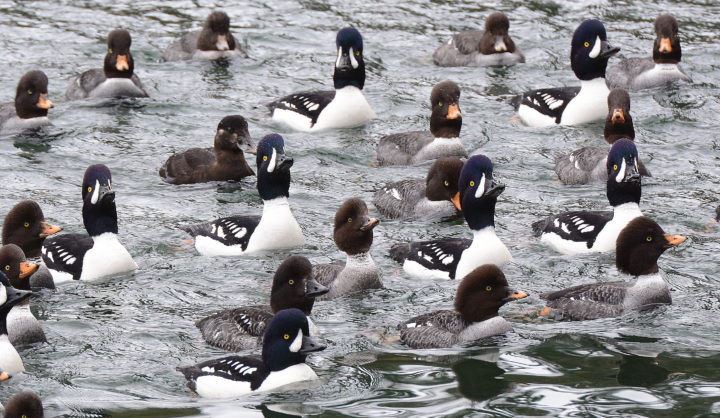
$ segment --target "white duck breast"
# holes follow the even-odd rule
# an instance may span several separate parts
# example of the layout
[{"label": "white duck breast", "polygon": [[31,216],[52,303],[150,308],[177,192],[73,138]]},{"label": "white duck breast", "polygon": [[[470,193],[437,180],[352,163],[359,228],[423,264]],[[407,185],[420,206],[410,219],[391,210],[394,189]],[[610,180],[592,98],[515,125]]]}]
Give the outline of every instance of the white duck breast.
[{"label": "white duck breast", "polygon": [[[0,335],[0,369],[11,375],[19,373],[25,370],[23,362],[20,356],[14,346],[10,342],[7,334]],[[3,293],[5,289],[2,289]]]},{"label": "white duck breast", "polygon": [[80,280],[93,280],[110,275],[122,273],[135,270],[138,267],[129,253],[119,241],[116,234],[108,232],[93,238],[94,244],[92,248],[86,252],[83,261],[83,271]]},{"label": "white duck breast", "polygon": [[288,248],[303,245],[305,241],[302,231],[291,211],[287,197],[279,197],[274,199],[264,202],[263,212],[261,220],[250,238],[246,252],[253,252],[267,249],[284,248]]},{"label": "white duck breast", "polygon": [[604,78],[598,78],[588,81],[581,81],[581,88],[579,93],[567,105],[562,115],[561,125],[576,125],[604,119],[607,113],[607,98],[610,92]]},{"label": "white duck breast", "polygon": [[99,98],[123,96],[126,97],[147,97],[147,93],[136,85],[133,79],[129,78],[108,78],[88,93],[88,98]]},{"label": "white duck breast", "polygon": [[433,139],[430,143],[424,146],[417,154],[412,157],[412,163],[415,164],[428,160],[448,156],[461,156],[466,157],[467,153],[464,147],[460,141],[459,137],[449,138],[438,137]]},{"label": "white duck breast", "polygon": [[354,86],[347,86],[336,91],[335,98],[324,108],[317,119],[317,122],[311,127],[310,131],[313,132],[336,128],[346,128],[355,127],[361,125],[367,121],[376,117],[374,112],[368,103],[361,90]]},{"label": "white duck breast", "polygon": [[52,124],[47,116],[37,117],[25,119],[20,118],[16,116],[9,119],[2,125],[1,130],[3,134],[9,134],[19,132],[26,130],[38,128],[44,126],[52,125]]},{"label": "white duck breast", "polygon": [[[455,279],[460,280],[476,268],[485,264],[492,264],[500,266],[508,262],[512,261],[512,255],[502,241],[497,237],[494,227],[486,227],[478,231],[474,231],[474,237],[471,245],[467,249],[463,251],[457,266],[455,273]],[[483,190],[480,186],[477,190]]]},{"label": "white duck breast", "polygon": [[485,338],[496,335],[504,334],[508,332],[512,331],[512,325],[503,318],[499,316],[496,316],[484,321],[474,322],[461,331],[458,336],[459,342],[473,342]]}]

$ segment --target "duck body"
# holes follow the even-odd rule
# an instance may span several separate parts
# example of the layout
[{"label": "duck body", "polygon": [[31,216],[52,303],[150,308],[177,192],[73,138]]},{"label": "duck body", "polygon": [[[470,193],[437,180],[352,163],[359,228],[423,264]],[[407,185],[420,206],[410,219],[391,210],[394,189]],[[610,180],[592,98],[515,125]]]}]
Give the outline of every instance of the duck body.
[{"label": "duck body", "polygon": [[28,299],[32,294],[32,292],[16,289],[12,287],[7,277],[2,273],[0,273],[0,370],[10,376],[17,374],[25,370],[22,359],[13,345],[9,340],[7,326],[7,317],[12,308],[19,303]]},{"label": "duck body", "polygon": [[525,58],[508,34],[509,20],[504,14],[498,12],[490,14],[485,22],[485,31],[468,31],[453,35],[449,41],[437,48],[433,55],[433,61],[436,65],[445,67],[464,66],[486,66],[509,65],[525,62]]},{"label": "duck body", "polygon": [[227,14],[221,11],[214,11],[208,16],[202,29],[188,32],[184,34],[181,38],[169,45],[163,54],[163,58],[167,61],[172,61],[192,59],[198,59],[213,60],[224,58],[247,57],[247,55],[236,38],[230,31],[230,20]]},{"label": "duck body", "polygon": [[35,70],[25,74],[18,83],[14,103],[0,105],[0,134],[12,134],[28,130],[36,129],[44,126],[51,125],[51,123],[47,116],[48,110],[54,106],[48,98],[48,77],[41,71]]}]

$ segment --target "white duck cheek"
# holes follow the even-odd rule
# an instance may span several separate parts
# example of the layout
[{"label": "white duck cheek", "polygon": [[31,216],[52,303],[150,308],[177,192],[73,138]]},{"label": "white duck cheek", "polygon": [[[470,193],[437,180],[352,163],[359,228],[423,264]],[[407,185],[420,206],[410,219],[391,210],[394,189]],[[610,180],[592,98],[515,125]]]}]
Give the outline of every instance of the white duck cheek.
[{"label": "white duck cheek", "polygon": [[99,191],[100,185],[98,180],[96,180],[96,181],[91,199],[91,202],[92,204],[96,204],[98,200],[99,196]]},{"label": "white duck cheek", "polygon": [[621,167],[615,179],[617,183],[623,182],[622,181],[625,175],[626,168],[626,163],[624,159],[623,159],[621,163]]},{"label": "white duck cheek", "polygon": [[486,181],[485,174],[483,174],[474,195],[475,198],[479,198],[483,195],[485,188],[485,183]]},{"label": "white duck cheek", "polygon": [[593,58],[597,58],[600,52],[601,46],[601,41],[599,37],[597,37],[593,47],[589,54],[589,57],[595,59]]},{"label": "white duck cheek", "polygon": [[349,53],[351,64],[353,68],[353,69],[357,69],[359,66],[359,64],[355,57],[354,50],[352,47],[349,49]]},{"label": "white duck cheek", "polygon": [[271,158],[268,164],[267,171],[268,173],[272,173],[276,167],[277,154],[276,149],[273,148],[273,150]]},{"label": "white duck cheek", "polygon": [[299,330],[297,335],[293,341],[289,348],[290,351],[296,353],[301,349],[302,345],[303,334],[302,330]]},{"label": "white duck cheek", "polygon": [[340,47],[338,47],[338,53],[335,66],[338,67],[340,66],[340,64],[342,56],[342,48]]}]

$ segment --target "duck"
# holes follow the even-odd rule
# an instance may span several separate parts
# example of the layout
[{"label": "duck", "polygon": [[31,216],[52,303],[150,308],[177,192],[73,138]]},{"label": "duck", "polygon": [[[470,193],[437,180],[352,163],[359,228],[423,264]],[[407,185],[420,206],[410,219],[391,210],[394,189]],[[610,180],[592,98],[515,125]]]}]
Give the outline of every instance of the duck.
[{"label": "duck", "polygon": [[433,61],[436,65],[445,67],[468,66],[486,66],[509,65],[526,62],[524,56],[508,34],[510,22],[507,16],[500,12],[493,12],[486,18],[484,32],[479,30],[462,32],[454,35],[449,41],[436,49],[433,55]]},{"label": "duck", "polygon": [[180,39],[173,42],[163,53],[163,60],[172,61],[192,59],[204,59],[213,60],[222,58],[247,57],[246,53],[239,42],[230,30],[230,18],[224,11],[213,11],[208,15],[202,29],[188,32],[182,35]]},{"label": "duck", "polygon": [[35,257],[40,256],[40,251],[42,244],[47,237],[62,231],[62,228],[51,224],[45,220],[44,214],[38,203],[32,200],[23,200],[12,207],[5,217],[3,222],[2,233],[2,244],[15,244],[19,246],[27,257]]},{"label": "duck", "polygon": [[316,298],[328,292],[329,289],[312,279],[312,266],[308,258],[293,255],[289,257],[280,265],[275,273],[273,280],[270,299],[270,305],[259,305],[234,308],[220,311],[199,320],[195,324],[200,330],[205,341],[212,346],[229,351],[239,351],[258,347],[262,342],[262,337],[274,314],[284,309],[295,308],[299,309],[306,315],[311,336],[318,336],[319,331],[309,317]]},{"label": "duck", "polygon": [[540,312],[541,316],[548,316],[560,320],[577,321],[619,316],[632,310],[645,310],[661,304],[671,304],[672,300],[667,283],[660,274],[657,262],[660,256],[668,249],[679,245],[685,241],[686,237],[666,234],[662,228],[653,220],[643,215],[629,222],[618,235],[616,250],[616,266],[619,272],[634,277],[634,282],[618,281],[595,283],[580,285],[561,290],[544,293],[539,296],[546,301],[546,307]]},{"label": "duck", "polygon": [[[560,181],[564,184],[585,184],[597,181],[607,181],[607,148],[590,146],[575,150],[568,154],[558,154],[555,159],[555,171]],[[612,90],[608,96],[608,113],[605,121],[604,136],[607,143],[612,144],[619,139],[624,138],[634,140],[635,134],[632,118],[630,114],[630,98],[627,90],[617,88]],[[639,172],[641,176],[651,177],[651,174],[642,161],[638,161]]]},{"label": "duck", "polygon": [[268,391],[298,382],[318,379],[317,375],[305,362],[308,354],[324,350],[326,346],[318,342],[310,336],[307,318],[301,310],[294,308],[278,311],[268,325],[263,337],[262,356],[232,356],[206,361],[193,366],[177,368],[188,381],[188,388],[203,398],[226,398],[235,397],[250,393]]},{"label": "duck", "polygon": [[466,158],[468,155],[459,138],[462,125],[462,113],[459,106],[460,92],[459,86],[453,82],[448,80],[437,84],[432,89],[430,99],[432,112],[430,119],[430,131],[417,131],[394,134],[382,137],[379,141],[377,148],[377,156],[378,164],[382,166],[393,165],[414,165],[424,161],[453,156]]},{"label": "duck", "polygon": [[656,37],[653,45],[652,58],[632,58],[624,60],[608,68],[608,84],[612,87],[620,87],[632,90],[638,90],[651,88],[677,81],[683,81],[692,83],[692,79],[682,67],[680,63],[682,57],[678,23],[674,16],[667,14],[657,16],[654,26]]},{"label": "duck", "polygon": [[[44,331],[30,309],[30,301],[26,300],[14,306],[7,315],[7,329],[10,342],[16,347],[39,343],[43,343],[47,341]],[[28,262],[22,250],[16,244],[8,244],[0,247],[0,267],[14,288],[22,290],[31,290],[30,276],[38,270],[38,265]]]},{"label": "duck", "polygon": [[599,20],[591,19],[581,23],[573,35],[571,46],[571,66],[576,76],[580,81],[581,87],[565,87],[533,90],[514,97],[511,101],[517,112],[517,116],[525,124],[532,127],[544,127],[558,125],[577,125],[600,120],[604,117],[609,89],[605,80],[606,70],[609,58],[621,50],[608,44],[605,27]]},{"label": "duck", "polygon": [[7,325],[7,318],[10,311],[13,307],[29,298],[33,292],[17,289],[12,287],[8,279],[4,273],[0,270],[0,370],[4,371],[7,375],[12,376],[25,370],[22,359],[9,339]]},{"label": "duck", "polygon": [[462,160],[456,157],[445,157],[435,160],[429,169],[425,180],[403,180],[389,184],[376,191],[373,197],[373,204],[380,213],[388,219],[409,218],[429,219],[435,217],[447,217],[456,215],[461,210],[460,195],[458,188],[458,181],[463,164]]},{"label": "duck", "polygon": [[304,244],[304,235],[292,212],[288,202],[290,182],[290,169],[294,161],[285,155],[283,137],[278,134],[269,134],[258,143],[256,155],[258,192],[263,202],[263,216],[231,216],[200,224],[182,226],[181,228],[193,237],[196,250],[203,256],[242,255],[267,250],[297,247]]},{"label": "duck", "polygon": [[621,139],[614,142],[608,154],[606,170],[608,174],[607,187],[607,198],[614,211],[573,211],[551,216],[533,223],[532,228],[535,236],[540,238],[541,242],[564,254],[570,255],[587,253],[608,252],[615,250],[618,235],[631,220],[642,215],[639,205],[641,194],[641,178],[638,167],[638,153],[634,142],[629,139]]},{"label": "duck", "polygon": [[88,70],[72,79],[66,91],[66,99],[75,100],[89,98],[149,97],[140,80],[134,72],[134,61],[130,49],[132,41],[130,33],[124,29],[115,29],[108,34],[108,49],[102,69],[94,69]]},{"label": "duck", "polygon": [[214,141],[214,148],[193,148],[171,155],[160,169],[159,174],[165,181],[171,184],[189,184],[213,181],[236,181],[246,177],[255,175],[245,159],[244,153],[255,153],[255,146],[250,138],[247,121],[241,115],[231,115],[223,118],[218,125]]},{"label": "duck", "polygon": [[329,292],[318,299],[327,300],[367,290],[383,288],[380,271],[369,252],[373,241],[373,230],[381,222],[376,218],[369,217],[367,206],[363,200],[358,198],[351,198],[344,201],[336,212],[334,222],[333,238],[339,250],[346,253],[347,259],[344,265],[337,263],[313,265],[313,279],[324,286],[329,287]]},{"label": "duck", "polygon": [[459,344],[474,342],[480,339],[503,334],[512,330],[511,324],[498,314],[498,310],[509,301],[522,299],[528,296],[527,292],[511,289],[501,269],[494,264],[486,264],[474,269],[463,278],[456,291],[455,310],[438,310],[414,317],[398,325],[401,335],[401,342],[409,347],[418,349],[450,347]]},{"label": "duck", "polygon": [[118,239],[118,229],[116,205],[111,173],[108,167],[102,164],[96,164],[88,167],[85,172],[82,184],[83,213],[83,221],[87,234],[63,234],[46,238],[41,249],[42,260],[47,265],[55,284],[76,280],[89,281],[96,280],[107,276],[134,271],[138,267],[132,257]]},{"label": "duck", "polygon": [[512,260],[512,256],[506,246],[496,235],[494,217],[497,198],[505,190],[505,185],[497,183],[493,177],[493,163],[486,155],[478,154],[470,157],[464,164],[460,175],[459,184],[462,211],[469,228],[473,234],[473,240],[461,238],[448,238],[397,244],[391,247],[390,258],[402,264],[404,272],[413,277],[428,279],[461,279],[477,267],[486,264],[502,265]]},{"label": "duck", "polygon": [[48,110],[54,107],[53,103],[48,98],[48,79],[44,72],[37,70],[25,73],[18,83],[14,103],[0,105],[0,133],[5,134],[16,133],[26,130],[35,129],[44,126],[51,125],[48,115]]},{"label": "duck", "polygon": [[295,131],[308,132],[317,132],[332,129],[350,128],[362,125],[376,116],[362,93],[365,82],[365,69],[363,43],[363,39],[358,29],[347,27],[338,31],[336,39],[337,57],[335,62],[333,78],[335,91],[310,91],[295,93],[282,98],[267,105],[273,121],[286,125]]},{"label": "duck", "polygon": [[34,393],[29,391],[26,391],[15,394],[9,401],[4,411],[4,418],[44,418],[44,410],[41,399]]}]

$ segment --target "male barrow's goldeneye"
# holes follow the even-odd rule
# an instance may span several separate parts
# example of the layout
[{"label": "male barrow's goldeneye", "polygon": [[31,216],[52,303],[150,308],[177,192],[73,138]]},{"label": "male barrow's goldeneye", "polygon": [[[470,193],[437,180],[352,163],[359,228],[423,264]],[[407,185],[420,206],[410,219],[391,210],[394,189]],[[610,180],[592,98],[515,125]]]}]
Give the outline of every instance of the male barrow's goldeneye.
[{"label": "male barrow's goldeneye", "polygon": [[608,154],[606,170],[608,174],[607,187],[607,197],[614,211],[574,211],[551,216],[531,224],[535,235],[540,237],[542,242],[565,254],[572,254],[614,251],[618,235],[631,220],[642,215],[639,206],[641,195],[641,179],[638,169],[638,154],[634,142],[628,139],[620,139],[613,144]]},{"label": "male barrow's goldeneye", "polygon": [[363,38],[357,29],[348,27],[340,30],[336,37],[337,57],[335,64],[333,78],[335,91],[312,91],[295,93],[268,104],[272,120],[283,123],[296,131],[315,132],[330,129],[355,127],[363,124],[376,116],[362,93],[365,81],[365,67],[363,55]]},{"label": "male barrow's goldeneye", "polygon": [[373,239],[373,230],[379,223],[378,219],[369,217],[367,206],[361,199],[352,198],[345,201],[337,211],[335,216],[333,238],[338,248],[347,254],[346,264],[322,264],[313,266],[313,279],[331,290],[320,299],[330,299],[365,290],[383,288],[379,270],[369,252]]},{"label": "male barrow's goldeneye", "polygon": [[[7,317],[7,329],[10,342],[16,347],[41,342],[46,342],[46,338],[42,328],[30,309],[30,301],[26,300],[18,304],[11,309]],[[20,290],[30,290],[30,276],[38,270],[38,266],[32,263],[28,263],[24,253],[17,245],[9,244],[0,248],[0,268],[7,277],[13,287]]]},{"label": "male barrow's goldeneye", "polygon": [[234,216],[222,218],[206,223],[181,227],[194,237],[196,250],[201,254],[209,256],[228,255],[238,255],[273,249],[288,248],[302,245],[304,241],[303,233],[293,215],[288,202],[289,190],[291,178],[290,169],[294,159],[285,156],[283,137],[277,134],[266,135],[258,144],[256,153],[257,173],[257,188],[263,203],[263,216]]},{"label": "male barrow's goldeneye", "polygon": [[35,257],[40,255],[40,249],[45,238],[62,230],[62,228],[52,225],[45,221],[43,212],[39,205],[34,201],[30,200],[25,200],[16,204],[8,213],[3,221],[2,236],[2,244],[16,244],[21,248],[26,256],[31,257]]},{"label": "male barrow's goldeneye", "polygon": [[132,40],[128,31],[123,29],[117,29],[110,32],[108,36],[108,50],[104,60],[104,67],[100,69],[90,69],[72,79],[66,91],[66,97],[70,100],[89,98],[143,97],[149,97],[139,78],[134,73],[134,61],[130,49]]},{"label": "male barrow's goldeneye", "polygon": [[[4,412],[4,418],[45,418],[42,402],[38,396],[32,392],[26,391],[15,394],[8,402]],[[2,412],[2,408],[0,404],[0,412]]]},{"label": "male barrow's goldeneye", "polygon": [[[213,314],[196,322],[206,342],[211,345],[229,351],[240,351],[259,346],[262,342],[262,337],[274,314],[284,309],[295,308],[302,310],[305,315],[310,315],[316,297],[326,294],[329,289],[312,279],[312,266],[306,257],[299,256],[290,256],[278,268],[273,279],[270,300],[270,305],[248,306],[224,310]],[[308,317],[310,336],[318,336],[318,330]]]},{"label": "male barrow's goldeneye", "polygon": [[48,98],[48,77],[41,71],[36,70],[28,72],[22,77],[18,83],[14,103],[0,105],[0,133],[6,134],[19,132],[28,129],[32,129],[51,124],[47,116],[49,108],[54,107],[52,103]]},{"label": "male barrow's goldeneye", "polygon": [[32,295],[32,292],[17,289],[11,286],[9,281],[4,273],[0,272],[0,369],[11,376],[16,374],[25,370],[23,362],[17,351],[8,339],[7,320],[8,314],[12,308]]},{"label": "male barrow's goldeneye", "polygon": [[458,157],[445,157],[435,161],[430,168],[425,180],[402,180],[388,185],[376,191],[373,197],[373,203],[380,213],[390,219],[415,217],[426,219],[430,217],[441,217],[452,216],[461,210],[460,195],[458,188],[458,182],[463,163]]},{"label": "male barrow's goldeneye", "polygon": [[118,230],[115,197],[110,170],[105,165],[97,164],[88,167],[85,172],[82,185],[83,210],[83,223],[88,234],[71,234],[57,235],[46,239],[41,250],[43,260],[49,269],[56,284],[72,280],[93,280],[110,275],[127,272],[137,269],[137,265],[117,237]]},{"label": "male barrow's goldeneye", "polygon": [[678,23],[672,15],[659,15],[655,21],[655,28],[656,38],[654,42],[652,58],[630,58],[610,67],[607,72],[608,85],[612,87],[621,87],[633,90],[637,90],[655,87],[679,80],[692,82],[691,78],[680,65],[681,57],[681,47],[678,32]]},{"label": "male barrow's goldeneye", "polygon": [[167,61],[171,61],[191,59],[212,59],[239,57],[247,57],[247,55],[236,38],[230,31],[230,18],[225,12],[219,11],[213,11],[207,18],[202,29],[188,32],[182,35],[182,37],[167,47],[163,54],[163,58]]},{"label": "male barrow's goldeneye", "polygon": [[617,281],[588,284],[571,287],[566,289],[542,294],[541,297],[546,300],[547,307],[541,311],[541,316],[552,315],[557,319],[566,320],[585,320],[618,316],[630,310],[643,310],[662,304],[672,304],[670,293],[667,284],[660,274],[657,262],[660,255],[668,249],[685,241],[685,237],[667,235],[657,223],[649,218],[642,216],[631,221],[617,237],[616,260],[617,269],[621,272],[636,277],[634,282]]},{"label": "male barrow's goldeneye", "polygon": [[[584,147],[567,154],[559,154],[555,160],[555,171],[560,181],[564,184],[584,184],[595,181],[606,181],[608,176],[606,167],[608,150],[604,147]],[[635,136],[634,128],[630,111],[630,97],[625,89],[613,89],[608,96],[608,112],[605,123],[604,136],[607,143],[612,144],[618,139],[625,138],[633,140]],[[650,177],[650,173],[641,161],[638,161],[640,175]]]},{"label": "male barrow's goldeneye", "polygon": [[453,66],[479,66],[508,65],[525,62],[525,58],[508,34],[510,24],[507,16],[500,12],[494,12],[487,17],[484,31],[466,31],[455,35],[446,43],[437,48],[433,55],[433,60],[436,65],[448,67]]},{"label": "male barrow's goldeneye", "polygon": [[255,174],[245,160],[244,152],[255,153],[255,148],[248,131],[248,125],[245,119],[239,115],[225,116],[218,125],[214,141],[214,148],[193,148],[171,155],[159,171],[159,175],[167,182],[173,184],[187,184],[216,181],[238,180]]},{"label": "male barrow's goldeneye", "polygon": [[452,156],[461,157],[467,157],[467,152],[459,139],[460,132],[462,125],[462,114],[459,107],[460,90],[457,84],[451,81],[443,81],[432,88],[430,99],[431,106],[430,131],[416,131],[389,135],[381,138],[377,147],[377,157],[379,165],[409,165],[433,159]]},{"label": "male barrow's goldeneye", "polygon": [[512,260],[511,254],[495,233],[494,215],[497,198],[504,190],[506,186],[496,183],[493,177],[493,165],[489,158],[483,155],[474,155],[467,160],[462,169],[459,182],[462,210],[468,225],[474,236],[472,240],[457,238],[448,238],[429,241],[405,243],[393,246],[390,251],[391,258],[402,263],[404,271],[411,276],[423,278],[461,279],[475,268],[484,264],[501,265]]},{"label": "male barrow's goldeneye", "polygon": [[602,119],[605,115],[606,102],[609,90],[606,84],[605,73],[609,58],[619,51],[608,43],[604,25],[599,20],[586,20],[575,31],[571,46],[571,66],[576,76],[581,82],[581,87],[567,87],[533,90],[517,96],[511,101],[516,110],[521,121],[527,125],[537,127],[559,125],[576,125]]},{"label": "male barrow's goldeneye", "polygon": [[309,329],[306,317],[301,310],[292,308],[280,311],[273,318],[268,326],[263,338],[262,356],[231,356],[204,362],[193,366],[178,368],[185,376],[190,389],[202,397],[211,398],[224,398],[235,397],[252,392],[267,391],[298,382],[317,379],[317,375],[305,362],[308,353],[324,350],[326,346],[319,343],[309,336]]},{"label": "male barrow's goldeneye", "polygon": [[449,347],[456,344],[472,342],[492,336],[506,333],[512,329],[512,325],[498,314],[498,310],[507,302],[524,298],[528,296],[527,292],[517,291],[510,288],[503,272],[495,265],[487,264],[476,268],[464,277],[457,290],[455,300],[455,310],[440,310],[420,315],[398,325],[401,335],[401,341],[412,348],[436,348]]}]

